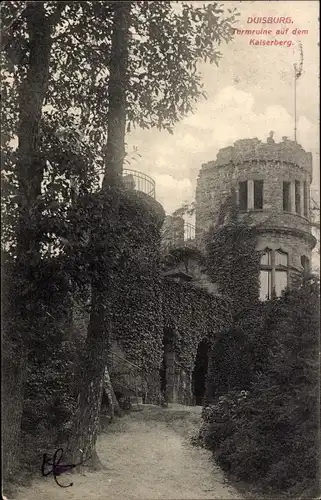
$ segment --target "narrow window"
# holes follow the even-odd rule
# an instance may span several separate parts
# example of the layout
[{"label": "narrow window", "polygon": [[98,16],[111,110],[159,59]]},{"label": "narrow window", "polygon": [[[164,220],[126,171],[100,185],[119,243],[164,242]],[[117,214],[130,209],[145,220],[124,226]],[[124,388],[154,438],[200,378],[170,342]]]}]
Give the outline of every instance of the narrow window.
[{"label": "narrow window", "polygon": [[271,280],[272,271],[270,270],[261,270],[260,273],[260,300],[263,301],[268,299],[271,298],[272,286],[272,278]]},{"label": "narrow window", "polygon": [[247,181],[242,181],[244,182],[239,182],[239,206],[240,210],[246,211],[248,207],[248,190]]},{"label": "narrow window", "polygon": [[276,269],[275,272],[275,293],[277,297],[281,297],[282,291],[286,289],[288,285],[288,272],[285,270],[280,270]]},{"label": "narrow window", "polygon": [[263,181],[261,180],[254,180],[254,209],[263,209]]},{"label": "narrow window", "polygon": [[309,200],[308,183],[306,182],[304,182],[304,216],[308,218],[309,216]]},{"label": "narrow window", "polygon": [[274,284],[276,296],[279,297],[281,296],[283,290],[287,288],[288,284],[288,254],[280,250],[276,250],[275,253],[275,284]]},{"label": "narrow window", "polygon": [[295,210],[297,214],[301,214],[301,202],[300,187],[300,183],[299,181],[295,181]]},{"label": "narrow window", "polygon": [[290,182],[283,182],[283,210],[289,212],[291,211],[290,198]]},{"label": "narrow window", "polygon": [[264,301],[271,298],[272,288],[272,251],[269,249],[265,249],[265,253],[261,256],[260,287],[260,300]]}]

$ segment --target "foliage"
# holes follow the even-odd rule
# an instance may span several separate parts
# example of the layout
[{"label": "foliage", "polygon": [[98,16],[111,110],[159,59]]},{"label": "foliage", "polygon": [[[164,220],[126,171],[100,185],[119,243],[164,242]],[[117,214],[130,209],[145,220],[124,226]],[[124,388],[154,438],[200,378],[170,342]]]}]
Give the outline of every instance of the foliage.
[{"label": "foliage", "polygon": [[[226,15],[215,3],[198,9],[184,3],[176,10],[170,2],[4,2],[2,6],[1,61],[3,104],[2,108],[3,128],[1,165],[4,188],[3,208],[4,212],[3,249],[13,264],[17,286],[9,309],[18,308],[16,325],[28,359],[24,366],[28,374],[22,428],[29,430],[30,415],[34,409],[40,420],[47,411],[54,411],[55,395],[47,389],[60,380],[58,372],[64,370],[68,379],[74,353],[72,346],[65,349],[56,322],[67,336],[71,295],[83,287],[86,294],[90,281],[98,295],[92,294],[92,315],[88,333],[93,349],[90,354],[90,342],[85,347],[88,351],[77,367],[81,374],[84,358],[87,363],[88,373],[100,364],[106,343],[105,332],[111,304],[115,271],[127,255],[124,241],[116,223],[119,193],[117,189],[99,194],[98,176],[107,164],[106,141],[110,143],[116,120],[110,121],[112,68],[118,54],[113,51],[112,41],[115,31],[113,24],[123,3],[131,6],[129,57],[125,70],[128,80],[125,90],[127,99],[121,110],[123,118],[127,116],[127,131],[134,125],[170,130],[178,120],[192,110],[194,104],[204,95],[197,67],[198,60],[208,60],[217,63],[219,56],[217,45],[232,38],[235,15],[232,11]],[[128,214],[119,224],[124,232],[130,224]],[[93,433],[83,418],[82,436]],[[47,356],[49,365],[46,379],[40,380]],[[68,410],[59,423],[67,421],[71,411],[65,400]],[[50,401],[36,399],[48,393],[54,398]],[[123,149],[123,135],[114,148]],[[48,297],[60,297],[60,301],[48,302]],[[43,347],[43,359],[35,355]],[[94,303],[99,295],[100,309]],[[23,319],[27,322],[24,337]],[[57,390],[58,400],[61,395],[59,386]],[[63,385],[70,382],[63,377]],[[56,321],[49,322],[51,315]]]},{"label": "foliage", "polygon": [[[56,123],[42,123],[39,145],[39,154],[45,160],[44,177],[42,185],[42,191],[32,206],[33,211],[38,211],[39,219],[29,219],[24,223],[30,230],[37,221],[37,227],[34,228],[41,242],[41,252],[44,257],[61,252],[65,246],[61,238],[75,238],[68,233],[72,227],[69,223],[71,217],[73,220],[82,207],[81,220],[84,216],[84,200],[89,203],[88,196],[98,190],[98,179],[96,171],[97,165],[91,148],[79,140],[72,132],[62,135],[55,129]],[[16,237],[18,218],[18,185],[17,172],[15,168],[9,171],[5,170],[1,173],[3,194],[2,199],[3,226],[2,231],[3,236],[2,243],[9,254],[13,256],[16,254]],[[17,158],[17,153],[12,151],[11,159],[14,163]],[[78,197],[77,206],[73,203]]]},{"label": "foliage", "polygon": [[238,391],[231,390],[224,395],[219,397],[215,402],[209,406],[204,406],[202,413],[202,418],[203,424],[200,433],[201,442],[210,449],[215,450],[218,443],[222,442],[233,435],[236,431],[237,420],[236,418],[239,407],[244,400],[248,398],[249,392],[244,390],[238,392]]},{"label": "foliage", "polygon": [[220,334],[209,355],[209,371],[207,383],[207,393],[206,397],[207,401],[211,401],[222,395],[230,392],[249,388],[251,384],[253,375],[258,365],[255,363],[256,353],[255,345],[252,343],[247,331],[240,328],[232,328],[227,329]]},{"label": "foliage", "polygon": [[189,273],[190,261],[196,261],[200,266],[204,266],[205,262],[205,259],[203,255],[197,248],[185,247],[179,247],[175,248],[172,248],[164,255],[162,260],[163,266],[165,271],[176,267],[183,263],[186,273]]},{"label": "foliage", "polygon": [[[22,431],[21,446],[28,450],[23,456],[23,466],[36,466],[42,453],[52,451],[68,442],[74,433],[73,423],[81,381],[76,379],[86,351],[85,338],[75,329],[73,317],[79,313],[74,304],[83,307],[91,296],[88,289],[92,277],[101,276],[102,265],[109,268],[109,274],[113,276],[113,287],[108,289],[108,296],[114,305],[111,332],[104,333],[109,342],[114,338],[124,345],[129,359],[138,360],[148,373],[158,370],[162,351],[162,339],[163,335],[161,314],[159,250],[160,229],[164,216],[163,208],[154,201],[135,192],[122,192],[120,200],[119,225],[115,227],[108,223],[101,225],[104,205],[112,204],[113,196],[98,194],[78,198],[69,214],[65,237],[68,241],[59,256],[43,259],[33,270],[29,280],[34,284],[32,310],[33,318],[26,342],[28,350],[28,359],[22,419]],[[4,329],[7,333],[5,347],[5,369],[10,370],[11,357],[16,351],[13,335],[17,320],[13,321],[12,312],[8,311],[3,321]],[[90,227],[92,235],[82,244],[76,237],[77,233],[87,232]],[[13,276],[17,276],[15,267],[11,265]],[[8,308],[12,301],[8,295]]]},{"label": "foliage", "polygon": [[314,197],[312,194],[311,199],[310,220],[312,233],[316,239],[316,245],[312,253],[312,265],[314,272],[320,275],[320,202],[319,200],[320,196],[318,192]]},{"label": "foliage", "polygon": [[144,367],[146,373],[155,373],[159,368],[161,362],[163,329],[161,311],[161,280],[160,257],[160,228],[164,218],[164,211],[156,202],[134,192],[129,192],[123,197],[119,210],[119,223],[118,230],[122,237],[123,246],[124,250],[115,270],[117,276],[114,285],[114,299],[112,323],[112,338],[120,343],[124,349],[129,360],[140,366]]},{"label": "foliage", "polygon": [[[132,126],[165,128],[170,131],[176,122],[193,109],[193,105],[204,94],[197,66],[198,61],[203,60],[217,64],[221,56],[217,46],[222,42],[229,42],[233,36],[233,27],[237,14],[231,10],[226,14],[217,4],[195,7],[183,1],[180,6],[174,6],[170,1],[156,2],[136,1],[132,3],[128,74],[130,75],[127,100],[128,131]],[[108,114],[108,83],[111,49],[112,13],[116,2],[99,1],[95,2],[63,2],[59,19],[53,31],[49,81],[46,99],[45,120],[49,116],[63,127],[70,126],[74,130],[79,130],[87,142],[95,144],[96,154],[103,155],[103,148],[106,141],[106,126]],[[5,92],[6,136],[12,138],[16,132],[17,118],[15,92],[25,72],[28,61],[28,41],[24,16],[25,2],[4,2],[2,9],[4,35],[2,67],[7,77],[2,84]],[[43,2],[47,15],[51,14],[59,2]]]},{"label": "foliage", "polygon": [[211,229],[207,236],[207,268],[209,276],[214,283],[217,283],[219,292],[231,299],[234,317],[242,316],[244,310],[258,303],[259,293],[259,264],[260,256],[256,249],[256,227],[249,225],[247,221],[235,219],[230,221],[228,224]]},{"label": "foliage", "polygon": [[180,207],[174,211],[171,215],[174,217],[183,217],[184,215],[193,216],[195,213],[195,201],[190,202],[192,203],[186,202],[184,202],[181,207]]},{"label": "foliage", "polygon": [[203,425],[200,436],[204,444],[212,450],[217,461],[235,480],[247,482],[266,493],[273,490],[277,492],[286,491],[293,496],[307,490],[311,498],[318,491],[317,478],[319,452],[317,448],[318,430],[318,372],[319,366],[318,315],[319,286],[314,277],[306,276],[297,280],[294,290],[284,292],[281,298],[275,298],[264,303],[258,302],[259,253],[255,251],[256,243],[256,228],[248,226],[246,220],[238,220],[237,212],[230,216],[222,209],[221,225],[210,232],[208,240],[208,272],[223,294],[231,298],[233,318],[232,328],[225,330],[210,352],[207,397],[209,406],[203,412]]},{"label": "foliage", "polygon": [[210,401],[230,390],[240,390],[249,388],[254,373],[261,367],[262,355],[262,348],[265,355],[262,339],[257,335],[262,323],[261,304],[259,300],[259,274],[260,254],[256,250],[256,227],[251,225],[245,220],[238,218],[231,195],[226,201],[221,211],[222,220],[226,220],[225,225],[221,224],[209,231],[207,235],[207,271],[210,278],[218,287],[218,291],[231,302],[232,325],[223,330],[212,348],[209,357],[209,371],[207,385],[207,400]]},{"label": "foliage", "polygon": [[[150,206],[151,200],[147,201],[139,207],[136,193],[132,192],[120,204],[120,221],[126,224],[121,228],[126,250],[123,258],[117,269],[117,280],[115,284],[115,296],[113,314],[112,336],[123,348],[127,359],[142,367],[145,375],[151,375],[150,380],[158,380],[163,351],[163,341],[172,343],[177,361],[188,373],[192,372],[199,342],[205,338],[211,342],[229,321],[230,317],[226,302],[210,295],[204,290],[188,285],[183,285],[161,277],[160,244],[160,230],[162,218],[158,218],[158,223],[151,221],[149,215],[154,213]],[[172,252],[168,267],[180,262],[182,257],[202,259],[198,251],[189,249]],[[129,215],[132,223],[128,225]]]},{"label": "foliage", "polygon": [[207,338],[211,344],[225,327],[229,326],[231,319],[228,302],[218,297],[211,296],[207,291],[194,287],[189,284],[181,284],[165,279],[163,286],[163,303],[164,325],[165,330],[171,333],[169,338],[178,356],[178,361],[190,372],[193,368],[197,352],[198,345],[200,341]]},{"label": "foliage", "polygon": [[319,284],[314,277],[308,280],[299,288],[286,293],[280,298],[275,298],[265,304],[265,320],[261,334],[270,338],[264,369],[255,375],[250,391],[240,397],[231,392],[204,411],[204,419],[203,438],[220,464],[238,480],[248,481],[265,492],[270,491],[288,491],[292,496],[306,494],[311,498],[319,493],[318,475],[319,469],[319,418],[319,370],[320,366],[319,351]]},{"label": "foliage", "polygon": [[[10,398],[22,396],[15,394],[21,377],[19,366],[21,359],[26,366],[23,398],[15,401],[15,406],[22,405],[22,417],[19,422],[22,432],[19,442],[18,456],[21,456],[20,466],[39,470],[39,457],[45,451],[52,452],[62,441],[63,433],[68,434],[68,427],[73,414],[75,401],[73,392],[74,371],[78,357],[79,344],[71,341],[69,336],[70,326],[70,304],[68,300],[69,288],[61,259],[50,259],[33,269],[33,277],[27,279],[36,284],[32,292],[34,299],[33,303],[28,302],[28,312],[33,318],[32,322],[20,316],[20,310],[12,300],[16,295],[8,280],[13,279],[14,286],[23,287],[23,275],[18,275],[16,267],[6,260],[2,265],[5,274],[2,324],[4,335],[3,375],[5,387],[12,383],[11,393],[5,392],[6,411],[11,408]],[[19,337],[21,331],[25,337],[23,345]],[[23,352],[19,351],[23,346]]]},{"label": "foliage", "polygon": [[[43,211],[54,205],[59,197],[70,202],[70,180],[84,185],[84,177],[88,189],[96,185],[97,179],[92,176],[92,166],[97,172],[102,172],[106,141],[109,103],[107,94],[111,51],[112,12],[115,6],[113,2],[42,2],[52,28],[49,78],[41,120],[41,141],[37,142],[37,153],[43,160],[45,178],[52,171],[50,192],[43,196],[29,209],[33,213],[41,211],[48,224],[53,218]],[[221,41],[228,42],[231,38],[236,14],[231,11],[227,15],[216,5],[195,8],[183,2],[180,8],[173,8],[172,2],[132,2],[131,31],[128,73],[130,77],[127,90],[127,126],[156,127],[171,130],[174,123],[191,110],[203,93],[196,65],[202,59],[217,63],[220,56],[217,46]],[[2,179],[4,186],[2,205],[4,216],[3,239],[7,250],[14,251],[17,216],[17,160],[15,141],[18,131],[19,117],[18,92],[28,70],[30,50],[25,16],[26,2],[2,2],[3,40],[1,58],[3,103],[2,108]],[[44,239],[54,239],[53,228],[44,227],[38,237]],[[65,209],[60,206],[57,221],[66,219],[60,212]],[[29,218],[27,224],[32,225],[37,218]]]}]

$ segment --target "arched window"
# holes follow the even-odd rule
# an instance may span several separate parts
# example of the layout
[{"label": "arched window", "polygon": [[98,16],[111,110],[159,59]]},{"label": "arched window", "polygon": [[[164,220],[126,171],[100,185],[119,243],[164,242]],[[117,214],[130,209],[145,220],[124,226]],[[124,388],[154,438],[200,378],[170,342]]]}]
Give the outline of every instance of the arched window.
[{"label": "arched window", "polygon": [[281,250],[276,250],[275,253],[275,263],[276,267],[281,267],[279,268],[286,267],[287,269],[288,265],[288,254],[284,252]]},{"label": "arched window", "polygon": [[264,254],[261,257],[261,265],[265,265],[270,266],[272,265],[272,250],[268,249],[266,249]]},{"label": "arched window", "polygon": [[264,253],[261,257],[260,284],[260,300],[271,299],[273,289],[275,290],[276,296],[280,297],[282,292],[288,285],[288,281],[289,263],[288,254],[279,249],[277,250],[266,249]]}]

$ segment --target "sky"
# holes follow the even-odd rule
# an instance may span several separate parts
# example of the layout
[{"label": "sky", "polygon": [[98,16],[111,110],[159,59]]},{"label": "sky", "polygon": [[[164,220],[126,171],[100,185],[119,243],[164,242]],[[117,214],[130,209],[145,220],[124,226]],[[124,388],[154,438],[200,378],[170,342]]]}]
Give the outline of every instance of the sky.
[{"label": "sky", "polygon": [[[276,142],[281,141],[283,136],[294,139],[294,105],[293,64],[300,61],[299,40],[303,49],[303,74],[297,81],[297,140],[306,151],[311,151],[313,155],[313,196],[319,198],[320,167],[319,160],[319,14],[319,1],[263,1],[237,1],[221,2],[224,9],[236,7],[240,14],[236,27],[240,29],[289,28],[289,34],[270,39],[293,40],[293,46],[249,46],[250,38],[270,38],[265,36],[235,35],[233,41],[220,47],[222,57],[218,68],[208,63],[200,63],[199,68],[208,98],[198,103],[195,112],[185,118],[174,127],[174,136],[165,131],[135,129],[127,138],[129,158],[135,158],[134,147],[141,156],[125,167],[143,171],[156,181],[156,197],[169,215],[185,202],[194,200],[197,177],[202,164],[215,159],[219,149],[233,144],[236,140],[256,137],[264,142],[273,129]],[[292,24],[271,25],[247,23],[248,17],[292,17]],[[308,34],[294,35],[290,32],[294,29],[308,30]],[[212,2],[195,2],[199,4]]]}]

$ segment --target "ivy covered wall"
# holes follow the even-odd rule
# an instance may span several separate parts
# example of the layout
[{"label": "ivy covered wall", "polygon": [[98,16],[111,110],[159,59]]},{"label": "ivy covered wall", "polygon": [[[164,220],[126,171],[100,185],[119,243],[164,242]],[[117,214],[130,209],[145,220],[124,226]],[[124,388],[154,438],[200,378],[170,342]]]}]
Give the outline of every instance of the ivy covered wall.
[{"label": "ivy covered wall", "polygon": [[159,371],[162,359],[163,343],[162,292],[162,281],[160,263],[160,228],[162,224],[164,214],[161,207],[152,199],[137,192],[128,192],[120,208],[120,225],[119,229],[124,239],[124,252],[116,270],[112,324],[112,341],[117,341],[123,350],[127,359],[142,368],[141,376],[148,381],[148,399],[156,403],[159,384]]},{"label": "ivy covered wall", "polygon": [[207,402],[210,402],[220,395],[225,394],[232,386],[241,390],[249,387],[252,374],[261,363],[261,351],[253,348],[256,344],[253,337],[261,327],[262,317],[260,313],[262,305],[259,299],[259,286],[260,252],[256,251],[257,237],[257,228],[248,224],[246,220],[239,221],[236,213],[232,213],[227,224],[214,227],[207,234],[207,270],[211,279],[217,283],[218,289],[222,296],[229,298],[231,309],[232,325],[219,335],[210,353],[207,384]]},{"label": "ivy covered wall", "polygon": [[[112,292],[113,309],[110,342],[118,344],[127,360],[142,368],[142,375],[148,386],[147,400],[158,403],[160,399],[160,372],[163,359],[164,343],[169,344],[175,356],[175,363],[178,370],[173,376],[182,379],[182,383],[187,386],[185,391],[180,387],[182,402],[190,403],[191,391],[190,382],[199,343],[206,337],[210,343],[216,340],[222,331],[228,329],[231,323],[230,307],[228,301],[190,283],[178,283],[169,278],[164,277],[161,259],[160,230],[164,216],[163,208],[151,198],[135,191],[128,191],[122,195],[119,210],[119,222],[117,231],[121,238],[118,244],[122,251],[115,261]],[[79,328],[78,334],[84,336],[86,323],[83,312],[74,312],[74,329]]]},{"label": "ivy covered wall", "polygon": [[163,307],[164,327],[166,334],[164,339],[165,345],[171,354],[173,364],[172,371],[167,381],[170,386],[169,398],[174,402],[178,402],[190,405],[193,401],[192,386],[192,375],[199,344],[203,340],[207,340],[209,346],[215,345],[216,341],[222,333],[230,328],[232,318],[228,300],[210,294],[205,290],[190,283],[178,283],[168,279],[164,279],[163,288]]},{"label": "ivy covered wall", "polygon": [[172,336],[171,341],[177,355],[177,359],[188,371],[193,369],[198,346],[202,339],[207,338],[211,343],[214,342],[221,331],[228,329],[231,323],[231,315],[228,301],[218,296],[211,295],[204,290],[196,287],[188,283],[177,283],[169,279],[164,279],[163,288],[163,305],[164,325],[167,331],[172,331]]}]

